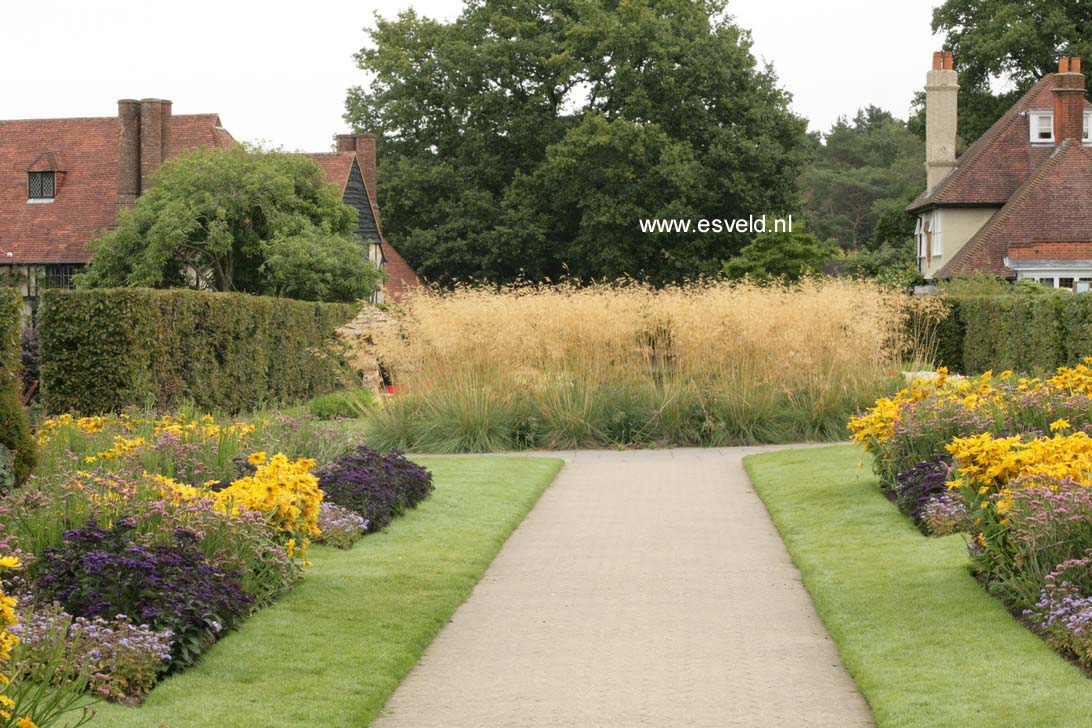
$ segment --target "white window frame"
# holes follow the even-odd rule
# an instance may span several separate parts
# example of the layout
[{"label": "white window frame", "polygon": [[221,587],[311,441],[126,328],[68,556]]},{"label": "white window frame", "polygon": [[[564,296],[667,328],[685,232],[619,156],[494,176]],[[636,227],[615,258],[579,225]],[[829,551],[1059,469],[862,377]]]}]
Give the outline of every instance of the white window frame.
[{"label": "white window frame", "polygon": [[1092,110],[1086,109],[1084,113],[1083,124],[1083,134],[1082,141],[1084,145],[1088,145],[1092,144],[1092,138],[1090,138],[1090,129],[1092,129]]},{"label": "white window frame", "polygon": [[924,215],[918,215],[916,219],[915,234],[915,238],[917,242],[917,258],[922,259],[926,258],[925,244],[924,221]]},{"label": "white window frame", "polygon": [[[1029,118],[1030,141],[1034,144],[1051,144],[1055,143],[1053,125],[1053,111],[1030,111]],[[1038,133],[1045,127],[1049,129],[1049,138],[1041,138]]]},{"label": "white window frame", "polygon": [[942,235],[942,213],[940,209],[933,209],[932,218],[932,222],[930,228],[932,248],[931,256],[935,258],[943,255]]}]

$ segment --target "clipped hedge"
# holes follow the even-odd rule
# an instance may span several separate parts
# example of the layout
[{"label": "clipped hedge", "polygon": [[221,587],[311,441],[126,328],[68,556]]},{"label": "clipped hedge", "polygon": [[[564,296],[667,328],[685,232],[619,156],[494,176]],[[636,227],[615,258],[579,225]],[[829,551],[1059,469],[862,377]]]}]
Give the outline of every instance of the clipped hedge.
[{"label": "clipped hedge", "polygon": [[274,403],[295,403],[338,388],[341,363],[328,347],[335,329],[355,316],[356,305],[316,303],[232,293],[128,288],[77,291],[49,290],[43,294],[40,309],[41,397],[47,412],[99,413],[136,405],[169,409],[187,401],[204,410],[236,412]]},{"label": "clipped hedge", "polygon": [[939,326],[937,364],[959,373],[974,375],[988,370],[999,371],[1009,369],[1020,372],[1041,373],[1066,365],[1071,366],[1092,355],[1092,294],[1048,294],[1044,295],[1016,295],[945,298],[952,312]]},{"label": "clipped hedge", "polygon": [[0,446],[0,489],[22,484],[30,475],[37,463],[38,455],[37,445],[32,436],[30,425],[20,397],[21,387],[19,372],[21,357],[22,296],[13,288],[0,288]]}]

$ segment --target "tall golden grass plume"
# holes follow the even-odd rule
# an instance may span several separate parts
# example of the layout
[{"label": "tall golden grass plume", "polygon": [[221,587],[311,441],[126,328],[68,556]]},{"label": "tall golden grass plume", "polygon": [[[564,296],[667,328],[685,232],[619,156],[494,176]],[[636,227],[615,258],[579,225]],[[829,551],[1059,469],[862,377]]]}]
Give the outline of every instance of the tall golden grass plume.
[{"label": "tall golden grass plume", "polygon": [[[614,443],[613,427],[631,437],[678,439],[664,429],[668,420],[711,431],[720,427],[729,440],[763,440],[764,419],[781,417],[786,408],[800,407],[799,418],[827,418],[831,409],[875,392],[889,370],[897,367],[908,350],[909,297],[872,282],[841,279],[807,279],[792,286],[716,281],[656,288],[633,282],[579,286],[570,284],[505,287],[464,286],[448,292],[426,292],[402,303],[398,326],[376,336],[377,353],[395,380],[423,398],[420,417],[427,419],[431,398],[451,408],[455,390],[482,418],[499,421],[510,416],[520,421],[509,426],[572,431],[574,419],[585,424],[575,429],[602,443]],[[492,409],[482,410],[484,400],[492,400]],[[539,444],[551,444],[545,434]]]}]

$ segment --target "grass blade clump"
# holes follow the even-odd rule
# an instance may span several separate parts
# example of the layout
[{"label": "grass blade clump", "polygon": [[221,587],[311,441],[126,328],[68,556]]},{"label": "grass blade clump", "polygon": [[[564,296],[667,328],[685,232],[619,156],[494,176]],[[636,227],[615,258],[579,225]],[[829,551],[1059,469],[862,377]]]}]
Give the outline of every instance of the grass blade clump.
[{"label": "grass blade clump", "polygon": [[493,288],[474,286],[416,295],[401,305],[397,325],[377,334],[376,348],[398,391],[368,423],[366,432],[374,446],[442,452],[489,451],[534,447],[557,448],[675,445],[718,445],[844,438],[846,417],[891,387],[893,373],[912,344],[905,340],[911,304],[907,296],[867,281],[807,280],[790,286],[714,281],[659,288],[629,282],[583,286],[567,284]]}]

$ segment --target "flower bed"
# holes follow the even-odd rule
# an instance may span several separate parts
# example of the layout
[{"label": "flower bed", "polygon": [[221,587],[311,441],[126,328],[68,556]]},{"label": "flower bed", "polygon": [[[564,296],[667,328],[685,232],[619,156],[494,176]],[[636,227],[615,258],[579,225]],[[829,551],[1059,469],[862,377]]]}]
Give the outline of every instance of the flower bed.
[{"label": "flower bed", "polygon": [[[0,695],[0,728],[23,718],[38,726],[89,719],[88,693],[116,702],[139,703],[162,675],[189,667],[224,634],[292,588],[305,572],[307,547],[313,541],[347,549],[369,529],[369,520],[380,526],[431,493],[431,475],[399,454],[382,455],[360,448],[355,439],[310,417],[273,416],[229,422],[183,412],[155,418],[131,414],[78,418],[65,415],[43,422],[36,435],[43,454],[40,469],[27,486],[0,500],[0,553],[7,554],[0,607],[9,609],[0,641],[0,661],[13,677]],[[390,495],[390,508],[381,509],[368,499],[344,500],[323,491],[316,469],[321,473],[338,473],[332,484],[365,477],[366,492]],[[49,700],[35,699],[27,686],[48,690]],[[34,708],[21,714],[20,704]]]},{"label": "flower bed", "polygon": [[902,512],[913,518],[927,534],[965,532],[975,573],[986,588],[1061,651],[1092,668],[1092,641],[1087,634],[1092,621],[1092,360],[1073,367],[1061,367],[1050,378],[1017,378],[1007,371],[996,377],[990,372],[973,379],[950,379],[942,368],[935,377],[918,379],[892,397],[879,400],[872,409],[849,422],[852,433],[871,453],[882,484]]}]

